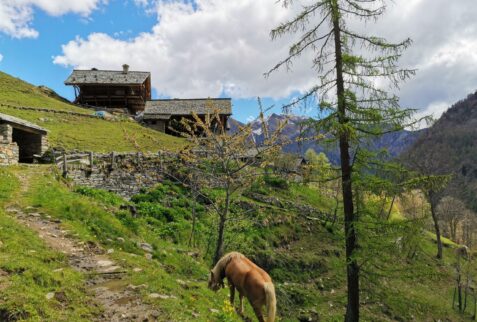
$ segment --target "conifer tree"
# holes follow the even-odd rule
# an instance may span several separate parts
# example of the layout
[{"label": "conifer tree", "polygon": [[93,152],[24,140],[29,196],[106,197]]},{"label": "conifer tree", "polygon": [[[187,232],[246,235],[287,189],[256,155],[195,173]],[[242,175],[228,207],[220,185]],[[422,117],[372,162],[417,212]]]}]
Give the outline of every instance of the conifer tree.
[{"label": "conifer tree", "polygon": [[[414,123],[412,119],[413,110],[399,107],[399,100],[394,91],[400,83],[414,74],[413,70],[399,68],[397,64],[402,52],[411,44],[410,38],[398,43],[390,43],[382,38],[351,29],[350,25],[361,25],[363,30],[366,23],[372,22],[382,16],[386,9],[386,0],[320,0],[304,6],[294,18],[281,24],[271,32],[272,40],[289,34],[297,34],[298,38],[290,47],[288,56],[267,72],[266,76],[281,68],[291,69],[293,62],[305,53],[312,52],[312,64],[317,73],[317,83],[298,99],[294,101],[294,105],[312,100],[316,102],[322,117],[314,122],[318,133],[326,133],[337,141],[339,145],[346,253],[348,300],[345,321],[359,321],[359,284],[360,268],[356,255],[358,240],[356,225],[358,219],[353,190],[354,159],[359,152],[358,146],[362,146],[370,136],[379,136],[389,132],[401,130]],[[282,0],[282,4],[287,7],[296,5],[298,1]]]}]

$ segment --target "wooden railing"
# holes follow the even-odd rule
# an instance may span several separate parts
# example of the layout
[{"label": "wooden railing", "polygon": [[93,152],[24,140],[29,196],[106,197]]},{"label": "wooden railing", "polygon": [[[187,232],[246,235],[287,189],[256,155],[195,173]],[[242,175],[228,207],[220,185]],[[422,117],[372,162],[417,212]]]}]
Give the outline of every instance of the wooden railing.
[{"label": "wooden railing", "polygon": [[126,157],[129,161],[133,161],[135,164],[140,165],[144,162],[147,162],[155,158],[158,162],[158,168],[162,170],[165,160],[173,156],[177,155],[173,153],[161,151],[155,154],[143,154],[139,152],[135,153],[121,153],[113,152],[106,154],[96,154],[92,152],[80,153],[76,153],[56,152],[53,156],[53,161],[58,168],[62,170],[63,176],[67,176],[69,168],[77,170],[79,169],[92,171],[96,163],[102,166],[106,166],[113,170],[116,166],[118,161],[118,157]]},{"label": "wooden railing", "polygon": [[75,163],[81,166],[85,166],[92,170],[94,163],[94,159],[93,161],[94,156],[93,152],[85,153],[80,153],[68,154],[64,152],[58,156],[54,155],[54,161],[56,165],[62,169],[64,177],[68,171],[68,164],[72,164]]}]

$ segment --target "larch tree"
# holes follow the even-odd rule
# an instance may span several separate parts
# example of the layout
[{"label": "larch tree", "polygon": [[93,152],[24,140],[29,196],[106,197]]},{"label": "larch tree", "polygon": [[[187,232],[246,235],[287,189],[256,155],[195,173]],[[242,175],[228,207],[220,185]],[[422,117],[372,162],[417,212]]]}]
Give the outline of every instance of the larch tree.
[{"label": "larch tree", "polygon": [[[397,64],[402,53],[411,43],[410,39],[395,43],[390,43],[380,37],[363,33],[359,30],[352,30],[351,25],[361,26],[363,30],[366,23],[373,22],[383,15],[386,9],[386,0],[317,0],[302,6],[296,17],[282,23],[271,31],[271,38],[275,39],[289,34],[298,35],[295,42],[290,46],[288,55],[264,75],[266,76],[282,68],[291,69],[294,62],[306,53],[311,53],[313,66],[317,74],[317,83],[292,104],[316,101],[321,117],[314,121],[317,133],[325,133],[336,141],[339,147],[342,195],[343,204],[347,276],[347,305],[345,321],[359,321],[360,285],[360,266],[357,259],[358,239],[356,226],[358,218],[353,189],[353,163],[359,147],[371,136],[379,136],[389,132],[401,130],[414,123],[412,119],[413,110],[400,108],[398,98],[395,94],[400,82],[405,80],[414,74],[413,70],[399,68]],[[299,5],[298,1],[288,0],[280,0],[285,7]]]}]

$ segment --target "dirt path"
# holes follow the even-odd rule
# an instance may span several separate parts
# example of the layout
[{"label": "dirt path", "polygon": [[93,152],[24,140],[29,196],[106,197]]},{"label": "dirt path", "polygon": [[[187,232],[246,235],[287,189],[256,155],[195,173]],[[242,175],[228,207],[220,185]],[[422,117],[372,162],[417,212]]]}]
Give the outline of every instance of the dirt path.
[{"label": "dirt path", "polygon": [[[37,209],[30,207],[21,210],[16,204],[12,204],[5,209],[22,224],[37,232],[40,238],[51,248],[61,252],[68,256],[70,267],[84,274],[86,278],[86,283],[85,287],[95,300],[94,305],[100,306],[103,311],[102,315],[96,318],[95,321],[109,321],[113,322],[126,321],[157,321],[159,313],[149,305],[142,302],[139,293],[140,286],[127,285],[123,278],[125,271],[108,256],[108,252],[98,245],[93,243],[85,243],[76,239],[70,232],[62,229],[60,221],[52,218],[46,214],[39,213]],[[28,176],[22,173],[17,176],[22,184],[20,194],[26,193],[28,189]],[[56,297],[61,296],[57,294],[51,294]]]}]

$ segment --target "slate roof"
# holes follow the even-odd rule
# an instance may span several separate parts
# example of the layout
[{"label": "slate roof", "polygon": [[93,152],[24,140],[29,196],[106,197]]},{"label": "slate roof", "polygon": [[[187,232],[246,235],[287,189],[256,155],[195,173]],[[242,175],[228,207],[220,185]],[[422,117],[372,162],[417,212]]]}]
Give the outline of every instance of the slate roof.
[{"label": "slate roof", "polygon": [[171,99],[151,100],[146,102],[144,115],[144,119],[167,119],[171,116],[184,116],[193,114],[202,115],[213,113],[216,109],[220,114],[231,115],[232,113],[231,98],[216,98],[214,99]]},{"label": "slate roof", "polygon": [[74,70],[65,82],[65,85],[75,85],[98,84],[123,85],[138,85],[143,84],[150,75],[150,72],[130,71],[126,73],[122,71],[94,70]]},{"label": "slate roof", "polygon": [[0,114],[0,123],[7,123],[13,125],[14,128],[15,126],[16,125],[25,128],[29,128],[37,132],[40,132],[45,135],[47,134],[48,130],[45,129],[35,124],[29,122],[25,120],[1,113]]}]

